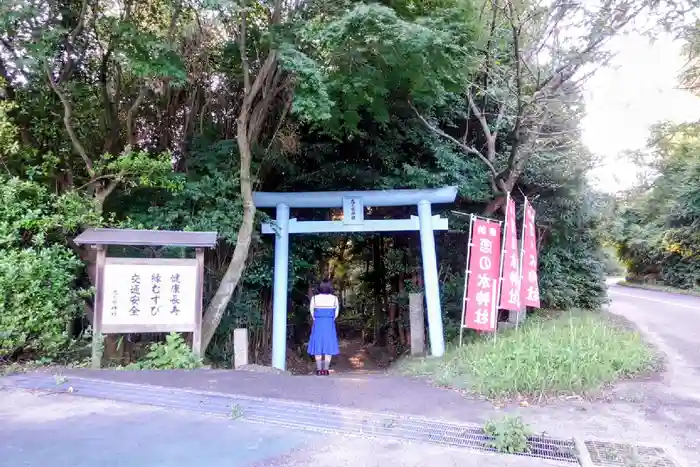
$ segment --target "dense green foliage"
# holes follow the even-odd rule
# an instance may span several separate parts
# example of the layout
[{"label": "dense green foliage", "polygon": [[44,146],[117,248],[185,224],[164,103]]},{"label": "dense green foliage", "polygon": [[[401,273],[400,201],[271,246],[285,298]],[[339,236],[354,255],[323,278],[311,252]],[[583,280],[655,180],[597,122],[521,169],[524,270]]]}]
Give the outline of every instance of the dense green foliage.
[{"label": "dense green foliage", "polygon": [[[526,195],[538,211],[542,295],[544,306],[596,308],[604,301],[604,262],[597,233],[601,217],[586,177],[595,160],[580,143],[579,122],[584,109],[576,77],[584,66],[595,67],[605,56],[603,46],[641,11],[652,11],[660,2],[645,1],[633,10],[626,0],[610,0],[602,10],[568,2],[483,2],[479,0],[342,0],[301,2],[126,0],[118,5],[97,0],[5,0],[0,6],[0,172],[0,237],[0,307],[4,353],[31,349],[53,352],[71,337],[63,333],[72,317],[92,319],[92,299],[78,297],[94,283],[95,251],[72,244],[77,231],[96,225],[218,231],[221,241],[206,257],[205,322],[213,335],[207,354],[216,361],[231,361],[231,328],[243,325],[251,328],[251,358],[263,363],[269,350],[271,322],[272,240],[259,235],[259,225],[271,212],[252,214],[250,190],[281,191],[416,188],[457,185],[458,205],[438,208],[450,219],[451,231],[437,238],[446,330],[454,336],[461,308],[466,237],[466,212],[498,217],[505,190],[521,204]],[[312,283],[329,274],[343,295],[344,313],[366,340],[397,347],[406,344],[408,292],[421,289],[420,245],[416,234],[294,237],[290,274],[289,346],[300,346],[307,333],[307,297]],[[415,213],[415,207],[372,208],[369,218],[407,217]],[[168,249],[113,250],[109,254],[180,255]],[[297,210],[292,214],[299,219],[330,219],[332,212]],[[559,21],[566,16],[581,19],[581,27],[562,34]],[[13,274],[20,265],[26,272],[18,282]]]},{"label": "dense green foliage", "polygon": [[625,263],[632,280],[659,282],[667,285],[687,289],[700,288],[700,124],[686,124],[678,125],[662,124],[657,126],[652,137],[652,151],[640,160],[649,175],[648,181],[621,200],[612,235],[619,254]]},{"label": "dense green foliage", "polygon": [[32,351],[48,356],[55,356],[67,347],[72,337],[68,333],[68,325],[75,318],[80,316],[83,307],[77,280],[82,264],[78,257],[60,241],[61,235],[75,229],[78,223],[92,216],[82,200],[72,199],[70,195],[60,197],[53,195],[43,186],[34,182],[0,176],[0,355],[12,355],[19,351]]}]

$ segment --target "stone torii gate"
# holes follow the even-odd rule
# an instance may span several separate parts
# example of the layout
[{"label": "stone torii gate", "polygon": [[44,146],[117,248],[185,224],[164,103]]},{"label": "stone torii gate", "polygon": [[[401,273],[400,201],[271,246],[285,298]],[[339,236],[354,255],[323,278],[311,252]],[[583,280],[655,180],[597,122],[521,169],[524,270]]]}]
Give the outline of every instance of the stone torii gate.
[{"label": "stone torii gate", "polygon": [[[266,223],[262,225],[262,234],[276,234],[275,243],[273,302],[272,367],[284,370],[286,362],[289,240],[289,234],[363,232],[420,231],[422,262],[431,354],[437,357],[443,356],[445,348],[438,280],[438,274],[434,235],[434,230],[448,230],[448,220],[432,214],[432,204],[452,203],[456,200],[457,186],[434,189],[367,191],[285,193],[269,192],[254,192],[253,197],[256,208],[276,208],[276,221],[272,224]],[[418,215],[405,219],[364,220],[364,207],[406,206],[417,205]],[[343,221],[299,221],[290,218],[290,208],[338,208],[343,208]]]}]

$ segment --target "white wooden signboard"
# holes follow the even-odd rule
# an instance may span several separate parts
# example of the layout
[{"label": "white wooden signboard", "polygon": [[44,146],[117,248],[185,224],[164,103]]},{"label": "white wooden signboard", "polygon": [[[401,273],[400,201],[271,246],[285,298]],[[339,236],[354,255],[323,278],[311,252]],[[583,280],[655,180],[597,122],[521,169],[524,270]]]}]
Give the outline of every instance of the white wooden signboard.
[{"label": "white wooden signboard", "polygon": [[198,325],[196,318],[198,297],[197,290],[198,268],[196,259],[151,259],[129,258],[105,258],[102,307],[102,333],[171,332],[193,332]]}]

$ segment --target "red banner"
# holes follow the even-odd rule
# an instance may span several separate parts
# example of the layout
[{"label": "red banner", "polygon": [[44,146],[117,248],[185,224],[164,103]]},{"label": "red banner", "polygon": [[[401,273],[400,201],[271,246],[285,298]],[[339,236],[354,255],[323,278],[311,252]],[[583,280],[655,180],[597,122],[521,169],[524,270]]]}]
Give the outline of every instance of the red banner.
[{"label": "red banner", "polygon": [[508,197],[506,212],[505,229],[503,251],[503,259],[501,285],[501,293],[500,297],[499,308],[507,310],[520,311],[520,282],[519,255],[517,242],[516,221],[516,211],[514,199]]},{"label": "red banner", "polygon": [[500,265],[500,248],[501,228],[500,223],[478,218],[473,218],[471,229],[470,248],[470,255],[468,265],[468,279],[463,313],[464,319],[463,326],[482,331],[494,331],[496,327],[496,299]]},{"label": "red banner", "polygon": [[536,239],[535,220],[535,211],[526,198],[524,209],[523,231],[522,240],[522,258],[521,279],[522,283],[521,294],[521,304],[525,306],[540,308],[538,277],[538,256]]}]

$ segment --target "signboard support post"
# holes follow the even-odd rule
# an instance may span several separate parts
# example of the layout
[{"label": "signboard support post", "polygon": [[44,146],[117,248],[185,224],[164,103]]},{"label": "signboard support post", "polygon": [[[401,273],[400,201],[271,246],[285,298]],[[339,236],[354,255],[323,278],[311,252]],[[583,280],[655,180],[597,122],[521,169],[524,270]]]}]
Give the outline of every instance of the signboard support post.
[{"label": "signboard support post", "polygon": [[104,269],[105,267],[107,247],[103,245],[98,245],[94,247],[97,251],[96,262],[96,287],[95,298],[93,306],[93,318],[91,366],[94,369],[99,369],[101,366],[101,362],[104,350],[104,339],[102,333],[102,309],[104,298]]},{"label": "signboard support post", "polygon": [[[198,357],[202,357],[202,351],[201,346],[203,307],[201,298],[196,302],[195,313],[195,327],[193,331],[192,348],[193,353]],[[197,297],[203,297],[204,273],[204,248],[196,248],[197,277],[196,290]]]}]

